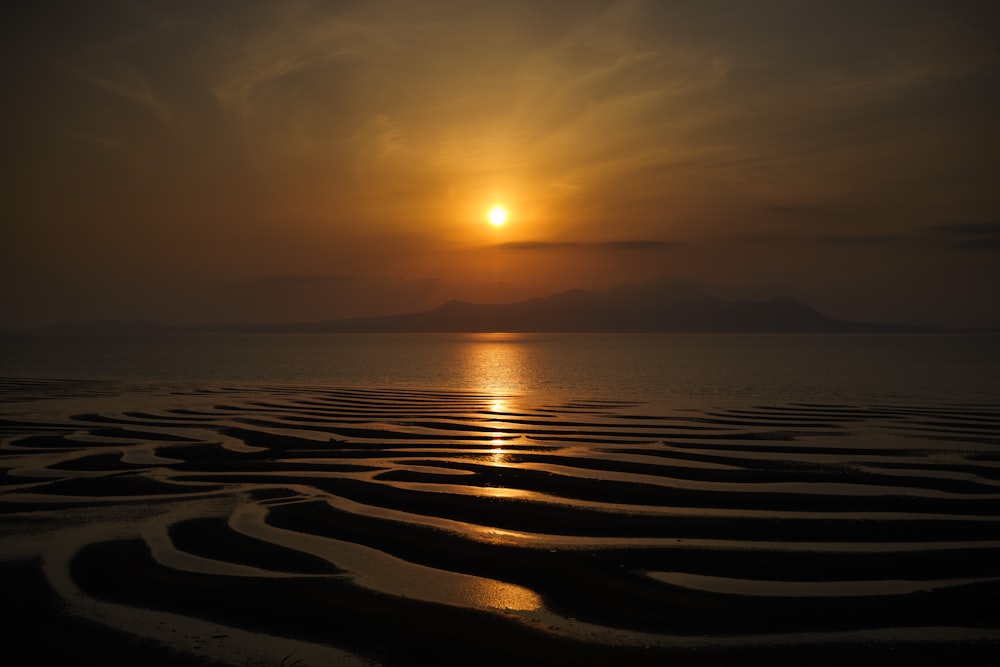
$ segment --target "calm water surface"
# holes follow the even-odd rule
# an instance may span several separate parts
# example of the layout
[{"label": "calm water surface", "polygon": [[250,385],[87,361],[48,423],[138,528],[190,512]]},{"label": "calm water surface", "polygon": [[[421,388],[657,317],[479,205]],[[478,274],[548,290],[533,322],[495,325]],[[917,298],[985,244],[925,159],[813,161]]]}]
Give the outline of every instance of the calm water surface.
[{"label": "calm water surface", "polygon": [[701,398],[788,400],[823,399],[908,399],[994,401],[1000,398],[1000,335],[765,335],[663,334],[598,335],[534,334],[236,335],[217,335],[3,338],[0,353],[0,376],[11,377],[180,381],[310,383],[335,386],[396,387],[477,390],[497,393],[546,394],[643,400]]}]

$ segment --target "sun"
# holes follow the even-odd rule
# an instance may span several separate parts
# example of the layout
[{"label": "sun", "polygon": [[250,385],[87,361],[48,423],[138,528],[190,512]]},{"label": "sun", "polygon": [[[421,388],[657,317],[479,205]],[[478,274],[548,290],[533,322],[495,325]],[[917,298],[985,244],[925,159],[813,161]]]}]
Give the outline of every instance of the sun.
[{"label": "sun", "polygon": [[493,226],[498,227],[502,226],[506,222],[507,216],[507,211],[500,206],[494,206],[489,212],[487,216],[488,220]]}]

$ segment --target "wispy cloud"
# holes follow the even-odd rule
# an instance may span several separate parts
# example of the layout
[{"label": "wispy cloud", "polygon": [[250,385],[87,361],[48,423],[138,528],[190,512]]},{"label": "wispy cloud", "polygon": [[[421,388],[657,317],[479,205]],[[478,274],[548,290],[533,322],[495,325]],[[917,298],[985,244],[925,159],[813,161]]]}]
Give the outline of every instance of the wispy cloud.
[{"label": "wispy cloud", "polygon": [[597,246],[616,250],[656,250],[670,248],[678,244],[671,242],[656,240],[624,240],[622,241],[612,241],[596,244]]},{"label": "wispy cloud", "polygon": [[547,251],[573,249],[604,249],[618,251],[637,251],[660,250],[674,247],[677,243],[658,240],[622,240],[618,241],[594,242],[590,243],[578,242],[559,242],[529,241],[511,242],[494,245],[490,247],[512,251]]},{"label": "wispy cloud", "polygon": [[936,225],[930,228],[934,231],[943,234],[964,237],[989,237],[1000,236],[1000,222],[976,222],[974,223],[959,223]]},{"label": "wispy cloud", "polygon": [[956,247],[971,249],[993,249],[1000,248],[1000,222],[977,222],[975,223],[964,223],[946,224],[931,226],[928,231],[934,239]]},{"label": "wispy cloud", "polygon": [[520,242],[509,242],[495,245],[490,247],[504,250],[519,251],[547,251],[581,247],[583,244],[567,242],[518,241]]},{"label": "wispy cloud", "polygon": [[298,285],[321,284],[344,282],[355,280],[353,276],[335,275],[305,275],[284,274],[269,276],[259,278],[255,282],[274,285]]},{"label": "wispy cloud", "polygon": [[136,67],[125,64],[118,64],[110,72],[98,72],[86,70],[78,65],[68,64],[64,68],[70,75],[83,82],[121,99],[129,102],[146,111],[163,122],[169,121],[174,114],[168,106],[154,91],[146,77]]}]

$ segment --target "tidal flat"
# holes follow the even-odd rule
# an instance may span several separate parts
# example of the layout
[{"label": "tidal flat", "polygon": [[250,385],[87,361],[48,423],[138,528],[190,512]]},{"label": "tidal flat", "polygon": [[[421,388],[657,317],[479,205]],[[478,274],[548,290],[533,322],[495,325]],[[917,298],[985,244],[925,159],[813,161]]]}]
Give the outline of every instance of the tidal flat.
[{"label": "tidal flat", "polygon": [[750,661],[883,664],[890,661],[994,664],[1000,640],[1000,408],[985,403],[871,402],[833,403],[741,401],[673,409],[640,401],[475,392],[282,384],[141,383],[24,379],[3,382],[0,575],[20,613],[9,623],[8,649],[21,658],[72,660],[76,664],[193,664],[326,665],[511,664],[736,664]]}]

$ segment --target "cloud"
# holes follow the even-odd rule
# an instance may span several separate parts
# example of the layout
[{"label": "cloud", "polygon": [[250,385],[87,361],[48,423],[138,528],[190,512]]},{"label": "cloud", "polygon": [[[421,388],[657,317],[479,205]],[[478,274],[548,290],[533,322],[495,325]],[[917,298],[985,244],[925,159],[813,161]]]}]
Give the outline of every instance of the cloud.
[{"label": "cloud", "polygon": [[815,237],[816,241],[823,244],[852,246],[873,246],[898,243],[908,241],[909,237],[871,234],[867,235],[863,234],[827,234]]},{"label": "cloud", "polygon": [[509,242],[496,245],[492,247],[504,250],[523,251],[541,251],[558,250],[579,247],[584,244],[565,242],[550,242],[528,241],[522,241],[520,242]]},{"label": "cloud", "polygon": [[587,243],[579,242],[556,242],[530,241],[510,242],[496,245],[492,247],[504,250],[521,251],[546,251],[570,249],[604,249],[626,251],[658,250],[673,247],[676,243],[659,240],[622,240],[612,241]]},{"label": "cloud", "polygon": [[624,240],[622,241],[612,241],[595,244],[600,247],[618,250],[655,250],[673,247],[676,243],[657,240]]},{"label": "cloud", "polygon": [[259,278],[254,282],[273,285],[297,285],[322,284],[344,282],[355,280],[353,276],[333,275],[305,275],[284,274],[269,276]]},{"label": "cloud", "polygon": [[797,247],[812,246],[819,248],[857,248],[886,246],[896,248],[940,248],[944,246],[957,249],[991,249],[1000,248],[1000,223],[957,223],[935,225],[889,233],[815,232],[793,230],[754,233],[729,237],[729,241],[743,245],[748,244],[771,246],[785,246],[790,244]]},{"label": "cloud", "polygon": [[970,238],[995,237],[1000,236],[1000,222],[989,222],[985,223],[958,223],[954,224],[938,225],[931,228],[934,231],[945,234],[954,236]]},{"label": "cloud", "polygon": [[854,247],[858,248],[913,243],[916,239],[912,234],[862,233],[819,231],[813,231],[797,229],[761,232],[728,236],[724,241],[741,245],[756,245],[776,248],[789,246],[827,248],[842,247],[847,248]]},{"label": "cloud", "polygon": [[153,116],[165,123],[170,120],[174,114],[164,101],[158,98],[157,94],[142,73],[133,66],[125,65],[119,65],[114,71],[107,74],[85,71],[78,66],[68,65],[67,71],[81,81],[121,99],[131,103],[145,110]]},{"label": "cloud", "polygon": [[959,248],[978,249],[991,249],[1000,248],[1000,222],[987,222],[985,223],[961,223],[937,225],[928,228],[928,231],[933,239]]}]

